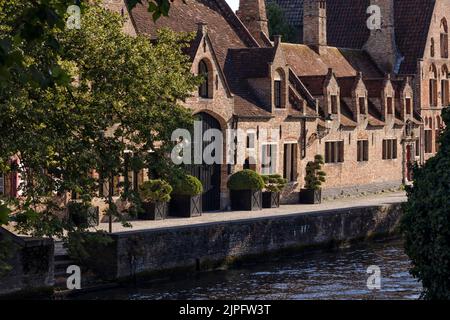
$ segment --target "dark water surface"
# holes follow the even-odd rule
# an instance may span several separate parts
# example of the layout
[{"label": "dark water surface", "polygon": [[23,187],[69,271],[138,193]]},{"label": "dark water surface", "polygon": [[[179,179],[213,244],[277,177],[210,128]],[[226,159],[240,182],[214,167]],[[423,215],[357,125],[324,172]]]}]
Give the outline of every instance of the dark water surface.
[{"label": "dark water surface", "polygon": [[[292,255],[244,266],[230,270],[202,273],[190,279],[181,279],[141,285],[137,287],[110,290],[83,295],[77,298],[86,299],[116,299],[139,300],[178,299],[276,299],[300,300],[309,299],[418,299],[420,295],[421,285],[407,273],[410,263],[403,250],[403,243],[399,240],[391,240],[358,246],[331,252],[326,252],[303,255]],[[381,271],[381,290],[369,290],[367,286],[367,280],[369,276],[366,272],[370,265],[377,265]]]}]

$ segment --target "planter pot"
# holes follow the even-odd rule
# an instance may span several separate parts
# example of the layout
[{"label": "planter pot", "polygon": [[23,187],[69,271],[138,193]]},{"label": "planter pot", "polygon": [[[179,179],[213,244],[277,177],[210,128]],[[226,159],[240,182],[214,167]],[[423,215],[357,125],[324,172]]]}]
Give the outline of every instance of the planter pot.
[{"label": "planter pot", "polygon": [[259,190],[231,190],[230,193],[231,202],[231,206],[232,210],[237,211],[253,211],[262,210],[262,192]]},{"label": "planter pot", "polygon": [[276,208],[280,207],[280,192],[263,192],[262,195],[262,207],[265,208]]},{"label": "planter pot", "polygon": [[170,215],[176,217],[192,217],[201,216],[202,212],[202,195],[193,196],[183,195],[172,195],[170,203]]},{"label": "planter pot", "polygon": [[142,208],[144,212],[140,212],[137,217],[141,220],[162,220],[166,218],[168,214],[168,203],[166,202],[155,202],[157,203],[149,202],[146,202],[142,203]]},{"label": "planter pot", "polygon": [[97,226],[99,225],[99,207],[91,207],[87,208],[87,211],[83,210],[78,211],[75,206],[75,208],[69,210],[69,216],[70,220],[74,223],[75,226],[82,228],[87,228]]},{"label": "planter pot", "polygon": [[322,195],[321,190],[302,189],[300,193],[300,203],[305,204],[320,204],[322,200]]}]

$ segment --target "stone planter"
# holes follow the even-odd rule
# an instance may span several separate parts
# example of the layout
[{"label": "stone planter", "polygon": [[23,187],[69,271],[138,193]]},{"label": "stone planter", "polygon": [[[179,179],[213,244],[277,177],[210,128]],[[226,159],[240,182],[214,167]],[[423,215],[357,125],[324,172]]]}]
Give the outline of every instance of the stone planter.
[{"label": "stone planter", "polygon": [[321,189],[317,190],[305,189],[301,189],[300,196],[300,203],[305,204],[320,204],[322,200],[322,196]]},{"label": "stone planter", "polygon": [[280,192],[263,192],[262,195],[262,207],[265,208],[276,208],[280,207]]},{"label": "stone planter", "polygon": [[201,216],[202,212],[202,196],[200,195],[195,196],[181,195],[172,195],[170,203],[170,215],[176,217],[192,217]]},{"label": "stone planter", "polygon": [[168,203],[166,202],[143,202],[142,205],[143,212],[138,213],[138,218],[141,220],[162,220],[166,218],[168,214]]},{"label": "stone planter", "polygon": [[259,190],[231,190],[230,193],[231,202],[231,206],[232,210],[237,211],[253,211],[262,210],[262,192]]}]

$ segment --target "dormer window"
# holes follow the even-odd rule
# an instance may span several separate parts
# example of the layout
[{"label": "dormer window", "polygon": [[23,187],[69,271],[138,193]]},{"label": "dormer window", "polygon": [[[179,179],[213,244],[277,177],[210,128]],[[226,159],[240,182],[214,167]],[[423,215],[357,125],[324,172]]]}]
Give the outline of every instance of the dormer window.
[{"label": "dormer window", "polygon": [[212,98],[212,73],[205,59],[204,59],[200,61],[198,68],[198,75],[202,77],[203,81],[199,88],[199,96],[202,98]]},{"label": "dormer window", "polygon": [[359,113],[362,115],[366,114],[366,101],[365,97],[360,97],[359,100]]},{"label": "dormer window", "polygon": [[278,108],[282,108],[282,102],[281,98],[282,92],[282,81],[280,80],[275,80],[274,83],[274,95],[275,107]]},{"label": "dormer window", "polygon": [[337,95],[331,95],[331,113],[335,115],[339,114],[338,113],[338,99]]},{"label": "dormer window", "polygon": [[284,77],[281,70],[277,70],[275,73],[274,78],[274,106],[279,109],[281,108],[285,108],[284,97]]},{"label": "dormer window", "polygon": [[388,97],[387,100],[387,114],[393,114],[393,99],[392,97]]},{"label": "dormer window", "polygon": [[405,99],[406,109],[406,113],[407,115],[411,115],[412,113],[412,105],[411,98],[407,98]]}]

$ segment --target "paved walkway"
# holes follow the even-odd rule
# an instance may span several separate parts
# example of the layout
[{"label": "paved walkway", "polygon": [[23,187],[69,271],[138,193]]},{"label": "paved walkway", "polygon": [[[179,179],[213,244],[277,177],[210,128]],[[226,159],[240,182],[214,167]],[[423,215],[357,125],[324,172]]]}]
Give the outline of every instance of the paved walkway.
[{"label": "paved walkway", "polygon": [[[157,229],[184,226],[200,225],[208,223],[221,222],[225,222],[271,217],[283,216],[302,213],[306,213],[358,207],[376,206],[386,204],[400,203],[406,201],[406,196],[404,192],[396,192],[362,197],[348,198],[337,200],[327,201],[319,205],[302,205],[298,204],[292,205],[283,205],[279,208],[271,209],[265,209],[261,211],[229,211],[205,213],[200,217],[188,218],[176,218],[170,217],[166,220],[154,221],[143,221],[141,220],[131,221],[133,228],[125,228],[119,223],[113,223],[113,232],[121,232],[152,229]],[[101,223],[97,229],[108,231],[108,223]]]}]

